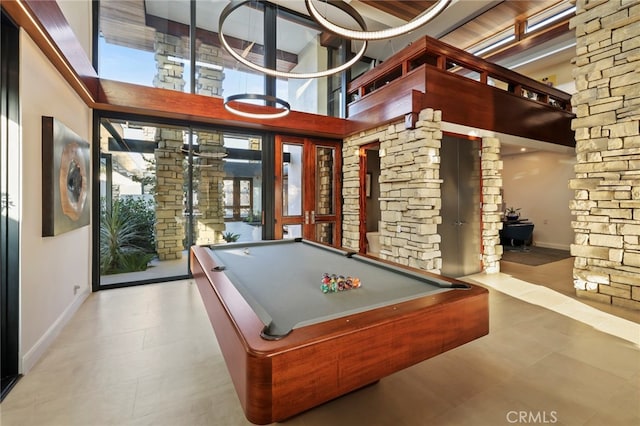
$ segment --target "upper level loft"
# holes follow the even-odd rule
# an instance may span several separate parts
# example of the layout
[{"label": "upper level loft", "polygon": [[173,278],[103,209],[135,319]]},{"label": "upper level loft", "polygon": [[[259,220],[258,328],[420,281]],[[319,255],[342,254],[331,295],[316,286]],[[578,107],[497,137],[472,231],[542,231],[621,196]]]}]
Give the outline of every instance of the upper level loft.
[{"label": "upper level loft", "polygon": [[[372,70],[348,84],[348,120],[293,110],[288,116],[271,120],[258,120],[233,114],[224,108],[222,97],[183,92],[104,79],[99,77],[56,1],[21,0],[3,2],[2,9],[29,34],[42,51],[90,109],[125,114],[133,114],[199,123],[336,139],[404,117],[413,121],[421,109],[430,108],[442,111],[442,121],[574,147],[574,134],[571,129],[570,95],[502,67],[490,63],[461,50],[429,37],[419,39]],[[253,108],[271,111],[273,107],[248,105]]]},{"label": "upper level loft", "polygon": [[425,108],[441,109],[443,121],[484,129],[567,146],[575,146],[574,133],[571,129],[571,120],[575,117],[571,110],[571,96],[564,92],[429,37],[424,37],[410,45],[370,71],[351,82],[348,88],[348,117],[353,123],[353,132],[405,117],[411,121],[419,111]]}]

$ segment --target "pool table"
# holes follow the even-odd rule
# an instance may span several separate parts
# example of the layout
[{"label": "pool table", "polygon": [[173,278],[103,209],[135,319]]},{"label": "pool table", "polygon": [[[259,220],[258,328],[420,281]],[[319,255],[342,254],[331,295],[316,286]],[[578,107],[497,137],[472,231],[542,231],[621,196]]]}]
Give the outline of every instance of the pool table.
[{"label": "pool table", "polygon": [[[488,291],[484,288],[405,267],[344,250],[298,239],[192,247],[190,253],[191,268],[247,420],[259,425],[284,420],[308,409],[377,381],[383,377],[488,334]],[[361,287],[343,291],[323,293],[321,281],[324,273],[360,278]]]}]

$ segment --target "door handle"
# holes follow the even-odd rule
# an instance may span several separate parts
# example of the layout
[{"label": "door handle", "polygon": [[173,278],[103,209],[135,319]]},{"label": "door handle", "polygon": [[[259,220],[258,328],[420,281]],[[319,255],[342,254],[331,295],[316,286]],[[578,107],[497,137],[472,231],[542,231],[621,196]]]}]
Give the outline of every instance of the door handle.
[{"label": "door handle", "polygon": [[304,216],[304,222],[307,226],[309,223],[309,211],[305,211]]},{"label": "door handle", "polygon": [[311,224],[315,224],[315,211],[311,211]]}]

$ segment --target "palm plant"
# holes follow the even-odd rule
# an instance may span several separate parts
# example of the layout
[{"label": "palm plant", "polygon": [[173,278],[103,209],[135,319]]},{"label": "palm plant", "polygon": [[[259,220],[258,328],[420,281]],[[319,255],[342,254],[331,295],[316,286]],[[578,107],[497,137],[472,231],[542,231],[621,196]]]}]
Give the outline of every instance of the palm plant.
[{"label": "palm plant", "polygon": [[138,226],[138,222],[134,219],[131,210],[123,209],[120,202],[116,200],[110,209],[103,209],[100,226],[100,266],[102,274],[137,271],[146,269],[148,262],[154,257],[154,253],[149,253],[135,243],[141,240],[141,233]]}]

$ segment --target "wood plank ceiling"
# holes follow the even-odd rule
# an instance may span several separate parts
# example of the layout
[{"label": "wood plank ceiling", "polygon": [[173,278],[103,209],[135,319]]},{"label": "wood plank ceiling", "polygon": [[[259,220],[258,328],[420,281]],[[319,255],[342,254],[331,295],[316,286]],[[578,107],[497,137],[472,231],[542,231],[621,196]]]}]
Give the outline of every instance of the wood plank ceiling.
[{"label": "wood plank ceiling", "polygon": [[359,0],[362,2],[379,10],[406,21],[409,21],[437,2],[435,1],[418,0],[412,1],[400,1],[392,0],[394,1],[371,0]]}]

